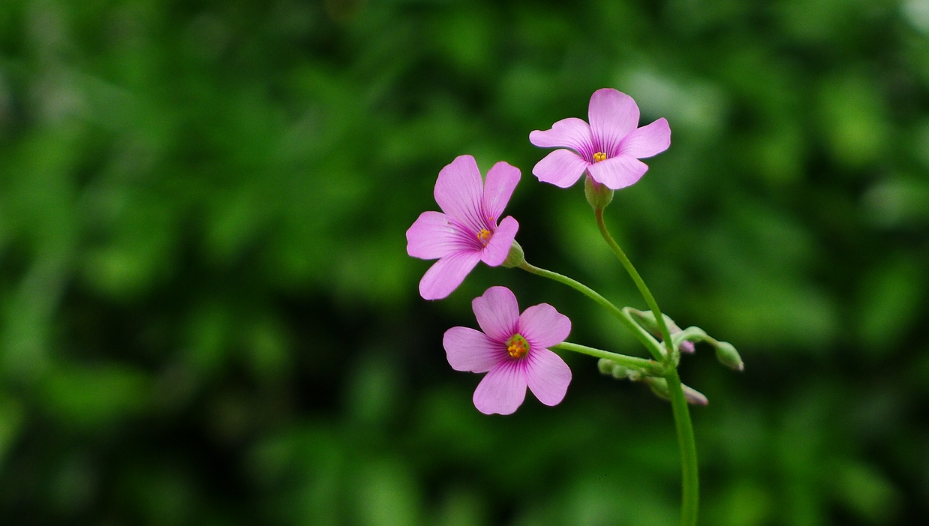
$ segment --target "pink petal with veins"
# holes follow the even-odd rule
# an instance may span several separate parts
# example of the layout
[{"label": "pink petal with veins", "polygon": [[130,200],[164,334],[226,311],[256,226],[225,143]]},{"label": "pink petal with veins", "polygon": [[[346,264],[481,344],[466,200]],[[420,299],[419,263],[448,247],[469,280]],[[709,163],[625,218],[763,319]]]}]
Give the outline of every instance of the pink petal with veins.
[{"label": "pink petal with veins", "polygon": [[589,121],[594,143],[599,146],[601,151],[611,157],[616,154],[616,149],[621,141],[637,127],[639,119],[639,110],[632,97],[614,89],[606,88],[595,91],[591,97],[589,108]]},{"label": "pink petal with veins", "polygon": [[627,187],[637,182],[648,169],[648,166],[633,157],[625,156],[607,158],[606,160],[593,164],[588,169],[589,173],[595,180],[611,189],[615,190]]},{"label": "pink petal with veins", "polygon": [[510,216],[507,216],[496,229],[484,250],[481,257],[483,262],[489,266],[493,267],[501,265],[505,260],[514,241],[519,226],[517,221]]},{"label": "pink petal with veins", "polygon": [[559,149],[550,153],[535,165],[532,173],[542,182],[549,183],[562,188],[570,187],[579,179],[588,168],[589,164],[577,154],[569,150]]},{"label": "pink petal with veins", "polygon": [[530,344],[532,349],[550,347],[564,341],[569,335],[571,328],[571,323],[568,317],[558,312],[552,305],[542,303],[528,308],[519,316],[518,331]]},{"label": "pink petal with veins", "polygon": [[466,252],[458,251],[440,259],[428,269],[420,282],[419,288],[421,296],[427,300],[444,299],[459,286],[467,275],[477,264],[480,260],[480,252]]},{"label": "pink petal with veins", "polygon": [[512,361],[504,361],[488,372],[478,385],[473,396],[473,401],[476,408],[484,414],[500,414],[505,415],[512,414],[524,402],[527,385],[526,375],[520,362]]},{"label": "pink petal with veins", "polygon": [[495,224],[499,221],[512,194],[520,179],[520,170],[502,161],[497,163],[488,171],[484,187],[482,200],[483,212],[490,217],[486,219]]},{"label": "pink petal with veins", "polygon": [[477,373],[488,372],[499,363],[508,358],[504,344],[492,339],[482,332],[467,327],[454,327],[446,331],[443,340],[443,345],[447,355],[447,359],[452,368],[458,371],[465,371]]},{"label": "pink petal with veins", "polygon": [[556,405],[562,401],[572,378],[572,374],[570,369],[561,357],[548,349],[531,349],[526,366],[527,385],[534,395],[544,404],[550,406]]},{"label": "pink petal with veins", "polygon": [[669,126],[665,118],[660,118],[652,123],[637,129],[632,132],[621,141],[619,148],[619,155],[624,155],[634,157],[638,159],[651,157],[667,150],[670,145],[670,138],[671,134]]},{"label": "pink petal with veins", "polygon": [[506,342],[518,329],[518,323],[520,314],[516,297],[510,289],[501,286],[489,287],[482,296],[475,298],[472,302],[472,308],[481,329],[491,338],[500,342]]}]

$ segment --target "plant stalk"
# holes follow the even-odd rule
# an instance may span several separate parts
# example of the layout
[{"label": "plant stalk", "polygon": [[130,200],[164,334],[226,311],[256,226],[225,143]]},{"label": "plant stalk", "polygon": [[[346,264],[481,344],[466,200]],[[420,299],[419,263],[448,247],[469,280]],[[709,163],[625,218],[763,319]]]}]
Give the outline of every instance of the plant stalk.
[{"label": "plant stalk", "polygon": [[[688,407],[679,376],[673,361],[665,375],[671,397],[672,410],[679,444],[682,466],[682,501],[681,526],[696,526],[699,504],[699,486],[698,465],[694,433]],[[633,280],[654,315],[670,361],[675,359],[675,347],[661,311],[646,284],[621,248],[610,235],[603,218],[603,208],[597,208],[595,212],[597,224],[602,236]]]},{"label": "plant stalk", "polygon": [[654,315],[662,338],[670,356],[673,352],[673,344],[671,340],[669,331],[656,301],[645,283],[629,259],[624,252],[611,236],[605,224],[603,216],[603,208],[595,210],[595,214],[598,227],[602,236],[613,251],[627,272],[633,280],[644,299]]},{"label": "plant stalk", "polygon": [[682,461],[682,501],[681,526],[696,526],[699,504],[699,486],[698,465],[695,438],[688,407],[679,376],[675,368],[671,368],[665,375],[671,397],[672,408]]},{"label": "plant stalk", "polygon": [[550,347],[553,349],[561,349],[600,358],[608,359],[617,364],[637,370],[641,371],[652,376],[659,376],[665,374],[665,367],[661,362],[609,352],[594,348],[568,342],[563,342]]},{"label": "plant stalk", "polygon": [[529,272],[550,279],[568,286],[582,293],[606,309],[632,332],[649,351],[656,360],[663,362],[665,356],[658,342],[632,319],[631,317],[594,290],[581,283],[566,276],[534,266],[525,261],[518,267]]}]

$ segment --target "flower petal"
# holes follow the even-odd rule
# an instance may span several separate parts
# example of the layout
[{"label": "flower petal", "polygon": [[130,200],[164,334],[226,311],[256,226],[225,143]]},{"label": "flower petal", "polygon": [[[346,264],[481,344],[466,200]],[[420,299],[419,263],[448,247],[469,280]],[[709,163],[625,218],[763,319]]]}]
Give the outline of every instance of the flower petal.
[{"label": "flower petal", "polygon": [[588,169],[591,176],[598,182],[614,190],[620,189],[631,185],[637,182],[648,169],[648,166],[640,161],[630,156],[620,156],[607,159],[603,161],[590,165]]},{"label": "flower petal", "polygon": [[537,398],[544,404],[550,406],[556,405],[562,401],[572,377],[571,370],[561,357],[548,349],[531,349],[525,371],[528,387]]},{"label": "flower petal", "polygon": [[569,150],[559,149],[550,153],[535,165],[532,172],[539,180],[563,188],[569,187],[575,183],[589,166],[587,162],[577,154]]},{"label": "flower petal", "polygon": [[469,155],[461,155],[440,171],[435,187],[434,194],[436,201],[444,212],[451,218],[473,229],[476,234],[485,223],[481,218],[481,204],[483,185],[480,172],[474,158]]},{"label": "flower petal", "polygon": [[428,269],[420,282],[419,288],[421,296],[427,300],[442,299],[446,297],[460,285],[468,274],[477,264],[480,260],[480,252],[474,252],[456,251],[440,259]]},{"label": "flower petal", "polygon": [[519,317],[517,331],[529,342],[531,349],[549,347],[562,342],[568,337],[571,329],[571,323],[568,317],[558,312],[553,306],[544,303],[527,308]]},{"label": "flower petal", "polygon": [[520,179],[520,170],[502,161],[497,163],[488,171],[484,187],[482,203],[484,213],[489,215],[489,221],[495,223],[500,219],[509,200]]},{"label": "flower petal", "polygon": [[483,333],[474,329],[463,327],[453,327],[446,331],[443,340],[443,345],[446,352],[448,361],[452,368],[458,371],[465,371],[477,373],[487,372],[499,363],[509,358],[503,344],[493,340]]},{"label": "flower petal", "polygon": [[484,414],[491,414],[496,413],[505,415],[512,414],[524,401],[527,384],[526,375],[520,362],[507,360],[493,368],[481,381],[474,392],[473,401],[476,408]]},{"label": "flower petal", "polygon": [[619,155],[624,155],[634,157],[638,159],[651,157],[667,150],[670,145],[671,133],[669,126],[666,119],[660,118],[652,123],[634,130],[622,140],[619,146]]},{"label": "flower petal", "polygon": [[589,119],[591,131],[595,144],[609,157],[616,155],[615,149],[623,139],[637,127],[640,115],[638,107],[631,97],[614,89],[604,88],[593,93],[589,106]]},{"label": "flower petal", "polygon": [[537,130],[530,133],[529,138],[532,144],[539,147],[549,147],[570,148],[582,155],[591,155],[595,152],[589,151],[593,146],[591,129],[587,122],[581,119],[572,117],[555,122],[550,130],[543,131]]},{"label": "flower petal", "polygon": [[409,256],[425,259],[436,259],[444,257],[455,251],[464,248],[460,242],[456,227],[448,222],[446,215],[438,212],[428,211],[422,213],[406,233],[408,243],[407,248]]},{"label": "flower petal", "polygon": [[500,286],[495,286],[487,289],[482,296],[475,298],[472,302],[472,307],[479,325],[486,335],[499,342],[504,342],[515,334],[519,317],[519,309],[516,297],[510,289]]},{"label": "flower petal", "polygon": [[484,263],[492,267],[500,265],[505,261],[516,235],[519,226],[517,221],[512,216],[507,216],[499,225],[486,246],[483,250],[481,258]]}]

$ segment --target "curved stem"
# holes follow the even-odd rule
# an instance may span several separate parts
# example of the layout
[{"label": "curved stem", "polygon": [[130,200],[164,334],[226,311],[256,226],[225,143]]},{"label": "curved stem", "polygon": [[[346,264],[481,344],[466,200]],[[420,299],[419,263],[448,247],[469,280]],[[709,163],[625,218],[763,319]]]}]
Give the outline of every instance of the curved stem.
[{"label": "curved stem", "polygon": [[606,309],[633,332],[633,333],[648,350],[656,360],[663,361],[664,354],[659,344],[627,314],[617,307],[594,290],[581,283],[566,276],[534,266],[525,261],[518,267],[533,274],[548,278],[568,286],[584,294]]},{"label": "curved stem", "polygon": [[671,397],[672,408],[682,461],[682,503],[681,526],[696,526],[699,503],[699,484],[697,454],[693,429],[688,407],[681,382],[676,369],[670,369],[665,375]]},{"label": "curved stem", "polygon": [[657,376],[665,374],[665,369],[661,363],[652,360],[618,354],[594,348],[568,342],[563,342],[551,347],[553,349],[561,349],[575,352],[599,358],[604,358],[623,366],[639,370],[649,375]]},{"label": "curved stem", "polygon": [[597,224],[602,236],[613,251],[635,283],[644,299],[656,318],[656,322],[669,355],[673,353],[673,346],[668,329],[661,312],[654,298],[643,280],[629,259],[610,234],[605,224],[603,216],[603,208],[595,210]]},{"label": "curved stem", "polygon": [[691,341],[700,341],[707,342],[714,346],[718,346],[721,342],[710,336],[704,331],[698,327],[689,327],[677,333],[672,336],[674,343],[679,345],[682,342],[686,340]]},{"label": "curved stem", "polygon": [[[681,526],[696,526],[699,503],[699,487],[698,466],[694,433],[683,388],[676,368],[670,368],[664,377],[667,381],[679,444],[682,463],[682,505]],[[629,259],[611,236],[604,222],[603,208],[595,209],[596,220],[601,234],[635,283],[654,316],[669,356],[673,357],[675,347],[660,309],[648,288]]]}]

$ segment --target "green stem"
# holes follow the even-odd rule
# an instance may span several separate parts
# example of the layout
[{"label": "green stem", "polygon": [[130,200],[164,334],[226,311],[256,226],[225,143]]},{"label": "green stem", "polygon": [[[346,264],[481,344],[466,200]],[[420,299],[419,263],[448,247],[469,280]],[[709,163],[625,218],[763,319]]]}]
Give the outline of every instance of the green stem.
[{"label": "green stem", "polygon": [[584,294],[606,309],[627,327],[640,341],[646,347],[656,360],[663,361],[664,354],[659,344],[626,313],[617,307],[594,290],[581,283],[566,276],[534,266],[524,261],[519,268],[540,276],[550,279],[568,286]]},{"label": "green stem", "polygon": [[672,368],[665,375],[671,397],[671,401],[682,461],[682,503],[681,526],[696,526],[697,518],[699,503],[699,484],[697,454],[693,429],[688,406],[677,370]]},{"label": "green stem", "polygon": [[669,355],[673,353],[673,346],[668,329],[661,312],[654,298],[650,292],[644,281],[623,251],[610,234],[605,224],[603,216],[603,208],[595,210],[596,220],[601,234],[635,283],[644,299],[654,315],[662,338],[667,349]]},{"label": "green stem", "polygon": [[[699,503],[699,485],[698,468],[695,439],[689,410],[677,370],[672,366],[664,376],[667,382],[671,398],[672,409],[680,448],[682,464],[682,503],[681,526],[696,526]],[[601,234],[635,283],[655,317],[661,335],[670,357],[674,357],[674,345],[660,309],[644,281],[623,251],[611,236],[604,222],[602,207],[595,210],[597,224]]]},{"label": "green stem", "polygon": [[694,341],[694,342],[699,341],[707,342],[715,347],[721,343],[714,338],[710,336],[704,331],[698,327],[689,327],[673,335],[672,339],[678,345],[685,340]]},{"label": "green stem", "polygon": [[651,376],[660,376],[665,374],[665,367],[660,363],[652,360],[618,354],[568,342],[564,342],[550,347],[553,349],[561,349],[575,352],[599,358],[604,358],[621,365],[641,371]]}]

